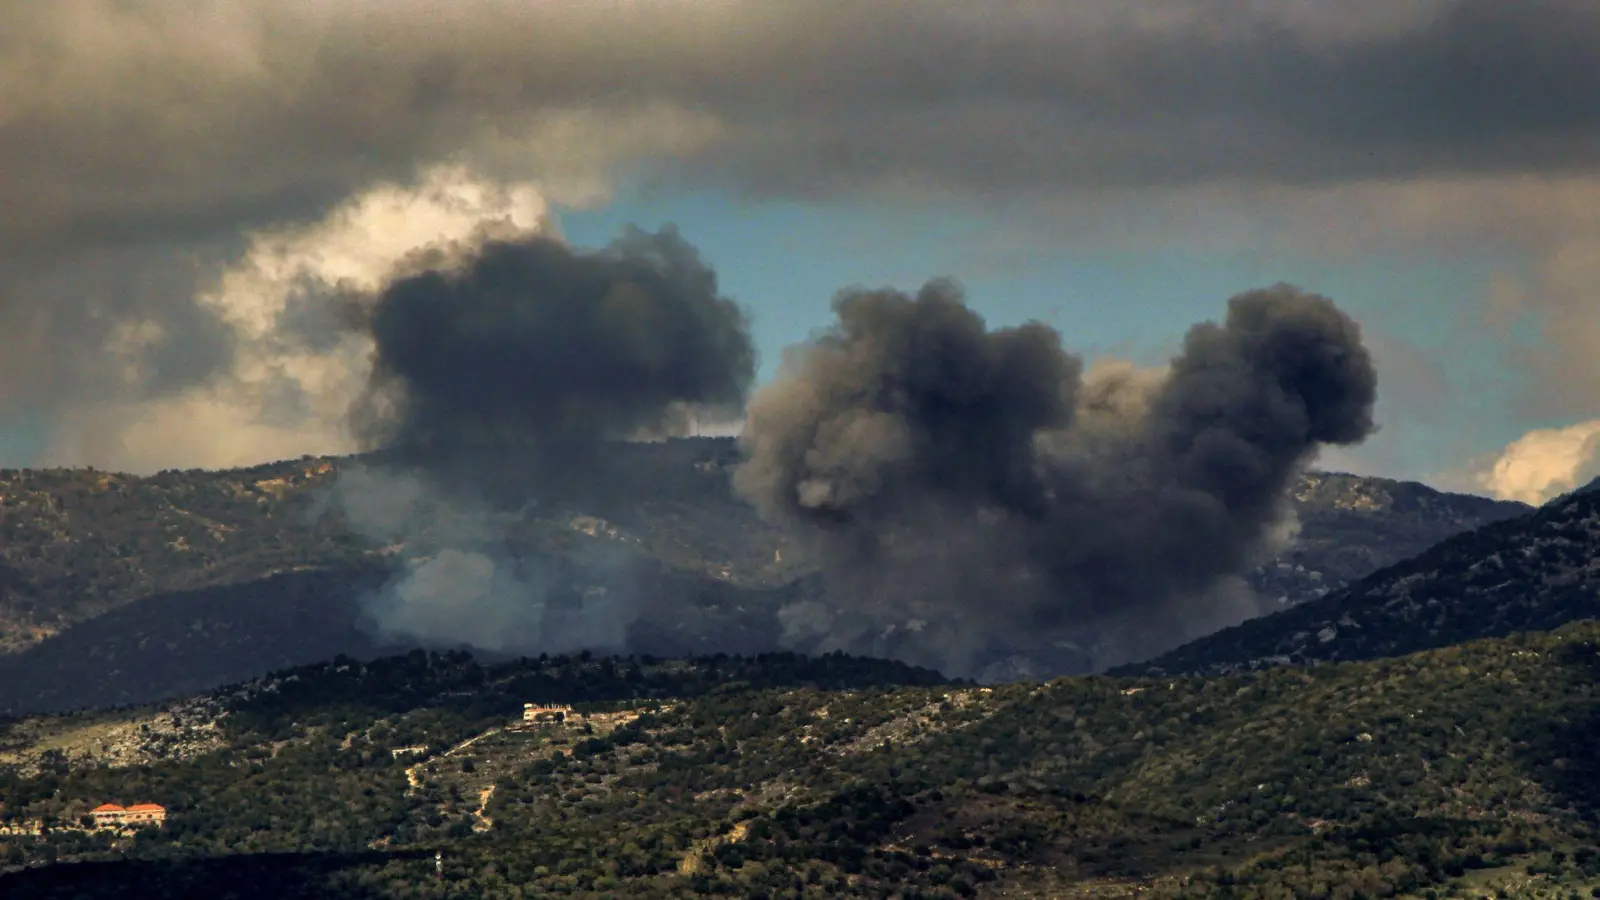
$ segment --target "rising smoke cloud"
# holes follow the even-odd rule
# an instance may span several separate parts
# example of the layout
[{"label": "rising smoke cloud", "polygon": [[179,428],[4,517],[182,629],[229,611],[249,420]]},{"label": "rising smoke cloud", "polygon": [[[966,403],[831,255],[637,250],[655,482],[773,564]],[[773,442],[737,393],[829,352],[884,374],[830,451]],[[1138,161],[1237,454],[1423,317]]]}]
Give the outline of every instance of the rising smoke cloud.
[{"label": "rising smoke cloud", "polygon": [[719,294],[715,273],[701,261],[696,250],[670,226],[655,234],[632,228],[601,252],[582,253],[550,237],[486,241],[457,263],[447,260],[391,282],[377,297],[366,323],[375,342],[372,390],[359,413],[362,428],[376,444],[437,447],[586,445],[668,427],[685,406],[736,415],[754,376],[755,358],[744,314],[735,302]]},{"label": "rising smoke cloud", "polygon": [[369,387],[351,409],[352,426],[372,448],[389,450],[388,459],[344,474],[333,496],[347,521],[375,540],[405,548],[410,561],[365,607],[375,629],[385,637],[520,652],[621,648],[639,603],[620,557],[589,560],[610,580],[557,602],[565,586],[550,561],[509,539],[525,511],[505,503],[506,496],[533,499],[558,479],[601,479],[601,442],[672,431],[694,415],[729,415],[741,409],[756,366],[743,309],[719,293],[716,275],[675,229],[652,233],[632,228],[601,251],[578,250],[549,235],[493,236],[429,248],[402,266],[398,274],[371,295],[348,297],[345,325],[369,337],[373,348]]},{"label": "rising smoke cloud", "polygon": [[1093,646],[1093,666],[1160,649],[1253,612],[1229,582],[1253,560],[1282,521],[1284,489],[1320,446],[1357,443],[1372,433],[1376,375],[1356,324],[1326,299],[1284,285],[1235,296],[1224,322],[1195,325],[1167,372],[1153,373],[1118,365],[1096,367],[1087,377],[1054,331],[1040,324],[990,331],[952,283],[936,280],[912,296],[893,291],[845,291],[834,302],[838,321],[831,331],[790,353],[779,379],[753,396],[741,441],[749,458],[735,474],[735,487],[767,517],[811,536],[825,561],[831,596],[787,609],[782,618],[791,642],[804,648],[887,653],[967,674],[1001,647]]}]

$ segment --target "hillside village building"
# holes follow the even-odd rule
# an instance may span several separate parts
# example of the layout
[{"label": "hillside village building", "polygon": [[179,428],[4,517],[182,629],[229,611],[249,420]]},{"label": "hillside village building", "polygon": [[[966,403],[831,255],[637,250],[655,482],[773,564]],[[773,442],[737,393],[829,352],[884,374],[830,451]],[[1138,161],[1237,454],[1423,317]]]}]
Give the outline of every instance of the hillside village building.
[{"label": "hillside village building", "polygon": [[148,803],[136,804],[128,807],[107,803],[93,809],[90,814],[97,828],[117,828],[135,826],[163,826],[167,812],[160,804]]},{"label": "hillside village building", "polygon": [[525,702],[524,706],[522,720],[524,724],[549,723],[561,722],[566,718],[571,716],[573,712],[571,706],[545,706]]}]

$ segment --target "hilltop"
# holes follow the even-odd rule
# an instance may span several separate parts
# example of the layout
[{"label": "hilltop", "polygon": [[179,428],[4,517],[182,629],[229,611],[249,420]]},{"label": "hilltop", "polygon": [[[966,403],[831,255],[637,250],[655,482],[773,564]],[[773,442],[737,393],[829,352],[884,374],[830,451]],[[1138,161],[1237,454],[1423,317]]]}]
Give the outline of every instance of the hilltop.
[{"label": "hilltop", "polygon": [[1310,472],[1301,476],[1288,495],[1299,528],[1289,546],[1246,578],[1254,589],[1283,606],[1293,606],[1324,596],[1390,564],[1412,557],[1447,538],[1495,522],[1527,515],[1533,508],[1521,503],[1439,491],[1418,483],[1340,473]]},{"label": "hilltop", "polygon": [[1395,656],[1481,637],[1552,628],[1570,621],[1600,616],[1600,492],[1585,490],[1560,497],[1526,516],[1497,522],[1445,540],[1423,553],[1360,579],[1346,588],[1272,616],[1252,620],[1180,647],[1147,663],[1119,668],[1121,674],[1222,674],[1287,664],[1299,665]]},{"label": "hilltop", "polygon": [[[24,712],[147,702],[345,653],[365,658],[407,646],[379,639],[363,626],[361,600],[418,550],[385,546],[356,534],[325,498],[341,473],[354,467],[405,462],[383,457],[301,459],[230,471],[171,471],[141,478],[86,470],[0,470],[0,711]],[[507,540],[516,553],[543,566],[554,595],[579,596],[598,587],[632,591],[642,612],[628,632],[629,649],[661,655],[778,650],[777,609],[797,598],[819,595],[814,563],[785,534],[761,521],[729,487],[728,473],[740,458],[734,440],[709,438],[608,445],[578,473],[534,487],[507,481],[496,499],[521,517]],[[1319,597],[1453,534],[1527,511],[1527,507],[1380,479],[1314,472],[1303,477],[1289,496],[1299,528],[1289,545],[1246,577],[1269,605],[1293,606]]]},{"label": "hilltop", "polygon": [[[1388,660],[1211,679],[1078,678],[990,687],[944,682],[933,673],[848,657],[554,658],[482,665],[461,654],[423,654],[304,667],[168,706],[20,721],[8,728],[0,795],[7,821],[56,823],[48,836],[5,838],[7,898],[74,896],[133,885],[152,893],[290,897],[602,896],[1251,897],[1502,895],[1566,897],[1600,883],[1597,854],[1600,626],[1585,622],[1551,633],[1490,640]],[[126,837],[76,830],[77,817],[104,800],[163,802],[169,824]],[[566,721],[522,727],[522,702],[571,703]]]}]

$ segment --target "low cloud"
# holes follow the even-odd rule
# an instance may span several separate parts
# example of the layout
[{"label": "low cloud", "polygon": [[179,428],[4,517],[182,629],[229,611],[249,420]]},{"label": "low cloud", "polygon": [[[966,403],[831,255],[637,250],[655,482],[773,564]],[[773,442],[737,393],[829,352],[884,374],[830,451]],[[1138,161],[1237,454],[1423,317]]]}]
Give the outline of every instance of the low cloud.
[{"label": "low cloud", "polygon": [[[430,170],[415,185],[383,184],[355,196],[313,223],[252,232],[242,257],[219,274],[194,300],[215,325],[230,352],[226,366],[191,385],[154,395],[117,396],[75,404],[62,415],[46,457],[59,463],[84,464],[142,472],[172,467],[229,467],[314,453],[349,453],[361,445],[348,425],[349,411],[371,381],[371,337],[344,329],[337,320],[342,294],[377,290],[402,262],[418,253],[482,234],[533,234],[547,228],[545,201],[532,184],[498,186],[453,166]],[[146,331],[129,329],[124,340],[135,344],[125,355],[170,337],[163,322],[151,321]]]},{"label": "low cloud", "polygon": [[1531,431],[1512,443],[1477,477],[1478,485],[1498,498],[1540,504],[1600,477],[1600,419],[1566,427]]}]

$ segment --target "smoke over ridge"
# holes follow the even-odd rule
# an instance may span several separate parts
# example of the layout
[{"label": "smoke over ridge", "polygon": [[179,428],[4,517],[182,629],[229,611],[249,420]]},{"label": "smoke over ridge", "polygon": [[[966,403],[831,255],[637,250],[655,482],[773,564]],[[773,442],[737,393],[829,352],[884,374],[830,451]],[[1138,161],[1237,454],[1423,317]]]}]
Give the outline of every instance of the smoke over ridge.
[{"label": "smoke over ridge", "polygon": [[834,305],[839,320],[831,331],[791,353],[778,380],[753,396],[741,441],[749,459],[736,472],[735,485],[765,516],[811,536],[825,562],[831,596],[787,609],[782,618],[791,643],[806,649],[843,648],[894,655],[964,673],[1006,648],[1090,647],[1094,666],[1154,651],[1256,612],[1234,580],[1282,524],[1284,490],[1321,444],[1355,444],[1374,431],[1375,373],[1356,324],[1328,300],[1282,285],[1233,297],[1224,322],[1195,325],[1166,373],[1151,373],[1116,364],[1084,372],[1053,330],[1040,324],[990,331],[951,282],[934,281],[912,296],[890,290],[841,292]]},{"label": "smoke over ridge", "polygon": [[370,538],[402,549],[407,562],[365,609],[380,635],[430,643],[527,652],[622,648],[639,603],[625,557],[604,552],[586,562],[606,583],[571,591],[557,562],[537,549],[537,535],[522,534],[525,509],[507,508],[506,497],[536,497],[560,478],[597,476],[595,453],[601,441],[676,431],[692,416],[737,413],[754,373],[755,358],[741,307],[718,292],[716,275],[671,227],[654,234],[632,228],[598,252],[578,250],[548,235],[496,236],[425,249],[376,291],[347,297],[342,327],[365,333],[373,346],[369,387],[350,409],[352,427],[371,448],[392,451],[376,463],[344,474],[332,498],[351,525]]},{"label": "smoke over ridge", "polygon": [[846,289],[835,298],[835,326],[789,353],[778,378],[745,403],[755,367],[745,316],[692,246],[670,228],[654,234],[632,229],[601,251],[576,250],[550,235],[487,233],[418,251],[376,289],[345,292],[338,324],[372,344],[368,388],[349,410],[353,431],[383,455],[342,479],[334,498],[353,526],[409,560],[365,609],[378,633],[406,640],[523,652],[629,648],[630,628],[655,598],[632,578],[628,551],[590,560],[603,585],[577,590],[533,532],[565,514],[551,507],[526,516],[562,480],[604,480],[602,443],[678,431],[689,416],[747,414],[733,487],[764,516],[809,544],[823,568],[825,592],[775,611],[789,647],[885,654],[959,674],[992,675],[1014,653],[1058,670],[1096,668],[1155,651],[1263,611],[1239,577],[1286,530],[1285,489],[1321,446],[1355,444],[1374,431],[1375,373],[1358,325],[1326,299],[1283,284],[1231,298],[1224,320],[1195,325],[1165,370],[1106,360],[1088,368],[1046,324],[990,329],[951,280],[933,280],[917,291]]},{"label": "smoke over ridge", "polygon": [[462,645],[494,652],[567,652],[582,649],[623,649],[627,628],[637,613],[641,598],[633,588],[627,559],[615,551],[586,561],[605,576],[604,582],[575,593],[567,589],[565,567],[530,549],[522,528],[525,509],[507,510],[435,477],[426,469],[367,464],[342,471],[329,499],[353,529],[367,539],[402,551],[396,573],[376,593],[363,598],[365,626],[380,638],[404,643],[451,647]]}]

